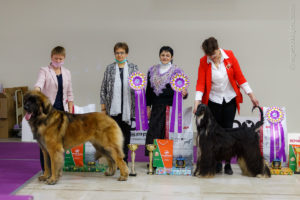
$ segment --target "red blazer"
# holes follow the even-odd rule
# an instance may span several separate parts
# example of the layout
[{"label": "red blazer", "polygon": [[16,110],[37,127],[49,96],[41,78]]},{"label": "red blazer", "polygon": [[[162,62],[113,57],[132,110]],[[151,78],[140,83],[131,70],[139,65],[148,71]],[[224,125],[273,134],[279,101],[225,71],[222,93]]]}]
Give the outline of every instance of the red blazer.
[{"label": "red blazer", "polygon": [[[224,50],[224,51],[227,55],[230,58],[224,59],[224,64],[226,68],[227,74],[230,82],[237,96],[236,97],[236,101],[238,112],[240,111],[240,106],[239,104],[243,102],[243,98],[240,89],[239,85],[241,85],[247,81],[244,76],[240,68],[239,64],[232,51],[230,50]],[[200,64],[198,70],[198,78],[196,87],[196,91],[200,91],[203,92],[202,103],[207,104],[208,104],[210,91],[211,91],[211,80],[212,78],[211,63],[207,64],[207,57],[205,54],[200,60]]]}]

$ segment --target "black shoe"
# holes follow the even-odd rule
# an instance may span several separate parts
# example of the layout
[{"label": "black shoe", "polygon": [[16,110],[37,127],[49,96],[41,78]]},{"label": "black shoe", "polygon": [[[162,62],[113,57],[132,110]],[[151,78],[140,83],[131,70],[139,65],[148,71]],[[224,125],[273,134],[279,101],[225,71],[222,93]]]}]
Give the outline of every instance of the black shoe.
[{"label": "black shoe", "polygon": [[227,165],[226,163],[224,168],[225,174],[232,175],[233,173],[231,166],[228,162]]},{"label": "black shoe", "polygon": [[222,163],[221,162],[217,162],[216,167],[216,173],[221,173],[222,171]]}]

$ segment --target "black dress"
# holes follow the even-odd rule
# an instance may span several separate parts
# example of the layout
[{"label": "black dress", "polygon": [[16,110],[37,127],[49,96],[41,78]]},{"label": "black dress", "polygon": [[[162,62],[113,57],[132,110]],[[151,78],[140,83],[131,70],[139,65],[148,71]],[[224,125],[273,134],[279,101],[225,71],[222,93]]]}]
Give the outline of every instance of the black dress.
[{"label": "black dress", "polygon": [[[165,139],[165,134],[166,112],[167,106],[172,106],[173,100],[174,92],[170,84],[171,77],[176,73],[182,73],[182,70],[174,66],[173,66],[166,72],[160,75],[159,68],[159,64],[150,68],[147,77],[148,82],[146,92],[146,98],[147,106],[151,106],[151,115],[149,121],[149,128],[147,132],[145,144],[153,144],[154,139]],[[145,147],[145,155],[148,156],[148,151]]]}]

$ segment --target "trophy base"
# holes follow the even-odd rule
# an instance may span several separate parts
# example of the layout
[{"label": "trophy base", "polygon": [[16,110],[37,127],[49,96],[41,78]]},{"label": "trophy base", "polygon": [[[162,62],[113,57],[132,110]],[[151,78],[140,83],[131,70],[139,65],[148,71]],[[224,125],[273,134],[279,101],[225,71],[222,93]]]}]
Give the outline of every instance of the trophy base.
[{"label": "trophy base", "polygon": [[155,173],[153,172],[147,172],[148,175],[153,175]]},{"label": "trophy base", "polygon": [[131,173],[130,173],[129,176],[137,176],[136,172],[135,174]]}]

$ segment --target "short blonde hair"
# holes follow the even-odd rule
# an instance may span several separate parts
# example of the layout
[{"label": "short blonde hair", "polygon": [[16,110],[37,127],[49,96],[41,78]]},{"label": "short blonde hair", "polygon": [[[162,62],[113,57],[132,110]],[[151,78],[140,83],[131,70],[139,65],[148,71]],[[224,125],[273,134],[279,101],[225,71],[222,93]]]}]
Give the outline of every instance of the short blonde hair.
[{"label": "short blonde hair", "polygon": [[63,55],[65,57],[66,56],[66,52],[64,47],[60,46],[56,46],[56,47],[52,49],[51,53],[51,57],[54,55]]}]

